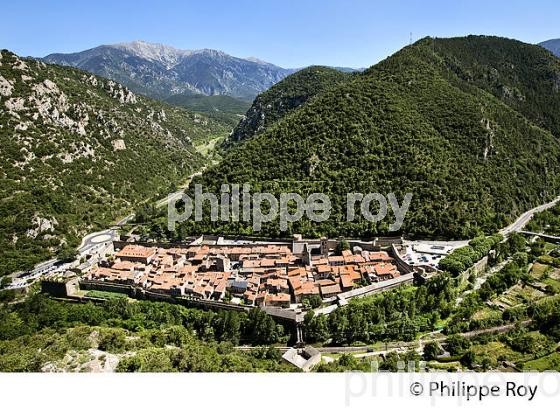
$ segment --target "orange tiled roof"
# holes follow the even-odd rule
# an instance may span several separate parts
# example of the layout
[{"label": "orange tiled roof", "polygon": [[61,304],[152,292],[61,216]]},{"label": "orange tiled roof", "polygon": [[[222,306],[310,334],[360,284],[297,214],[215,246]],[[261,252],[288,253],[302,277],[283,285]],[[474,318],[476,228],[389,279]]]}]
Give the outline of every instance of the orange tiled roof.
[{"label": "orange tiled roof", "polygon": [[321,291],[323,295],[328,294],[341,293],[342,290],[341,289],[339,284],[333,284],[335,285],[325,286],[321,286]]},{"label": "orange tiled roof", "polygon": [[353,282],[351,277],[350,276],[345,274],[340,276],[342,288],[352,287],[353,286]]},{"label": "orange tiled roof", "polygon": [[390,263],[381,263],[374,266],[375,273],[378,275],[386,275],[395,273],[397,271],[397,267],[394,265]]},{"label": "orange tiled roof", "polygon": [[115,255],[117,258],[126,257],[134,257],[147,258],[151,257],[156,254],[156,248],[145,247],[137,245],[127,245],[122,249]]}]

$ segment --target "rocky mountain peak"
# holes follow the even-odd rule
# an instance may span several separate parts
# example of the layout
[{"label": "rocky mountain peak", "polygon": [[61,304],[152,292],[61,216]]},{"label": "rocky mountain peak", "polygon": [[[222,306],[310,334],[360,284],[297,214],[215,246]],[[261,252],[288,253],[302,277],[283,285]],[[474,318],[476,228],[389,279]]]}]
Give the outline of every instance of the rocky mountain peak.
[{"label": "rocky mountain peak", "polygon": [[140,40],[136,40],[131,42],[118,43],[113,45],[108,45],[110,47],[125,51],[138,57],[155,62],[159,62],[171,68],[180,62],[183,58],[193,54],[193,50],[184,50],[165,45],[158,43],[152,43]]},{"label": "rocky mountain peak", "polygon": [[46,62],[72,66],[121,82],[135,92],[158,98],[167,98],[176,94],[226,95],[247,100],[251,100],[258,94],[282,79],[293,71],[260,61],[258,62],[235,57],[221,51],[210,49],[184,50],[165,45],[137,40],[135,41],[101,46],[80,52],[68,54],[51,54],[42,59]]}]

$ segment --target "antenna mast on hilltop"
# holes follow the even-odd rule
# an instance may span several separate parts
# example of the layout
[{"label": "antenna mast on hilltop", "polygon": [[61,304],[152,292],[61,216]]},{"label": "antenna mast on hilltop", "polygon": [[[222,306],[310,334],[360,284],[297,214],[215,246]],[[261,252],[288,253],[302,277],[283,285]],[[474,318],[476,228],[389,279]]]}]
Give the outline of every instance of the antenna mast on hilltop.
[{"label": "antenna mast on hilltop", "polygon": [[413,33],[411,32],[410,31],[409,45],[412,45],[413,39],[412,41],[412,37]]}]

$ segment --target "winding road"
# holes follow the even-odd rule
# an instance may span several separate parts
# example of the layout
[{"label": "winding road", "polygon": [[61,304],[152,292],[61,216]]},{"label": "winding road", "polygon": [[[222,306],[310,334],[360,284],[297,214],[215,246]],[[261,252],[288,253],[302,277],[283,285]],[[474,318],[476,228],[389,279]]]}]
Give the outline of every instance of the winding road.
[{"label": "winding road", "polygon": [[524,213],[513,222],[513,223],[499,231],[502,235],[506,236],[514,232],[518,232],[522,230],[525,226],[531,219],[535,213],[539,213],[556,205],[560,200],[560,195],[553,200],[545,204],[536,207]]},{"label": "winding road", "polygon": [[[498,232],[505,237],[514,232],[521,232],[523,229],[531,219],[535,213],[538,213],[548,209],[556,205],[560,200],[560,195],[553,200],[547,203],[540,205],[525,212],[521,215],[512,223],[506,227],[503,228]],[[466,246],[470,240],[444,241],[416,240],[415,241],[405,240],[403,244],[408,245],[423,244],[447,246],[455,248]]]},{"label": "winding road", "polygon": [[[131,213],[117,222],[115,225],[108,229],[101,231],[89,234],[82,239],[82,243],[78,249],[79,257],[85,256],[108,243],[116,240],[117,236],[118,228],[124,225],[134,218],[135,214]],[[160,208],[166,205],[170,201],[175,201],[183,194],[185,190],[190,184],[193,178],[201,175],[205,168],[192,174],[187,179],[187,180],[181,189],[156,202],[156,208]]]}]

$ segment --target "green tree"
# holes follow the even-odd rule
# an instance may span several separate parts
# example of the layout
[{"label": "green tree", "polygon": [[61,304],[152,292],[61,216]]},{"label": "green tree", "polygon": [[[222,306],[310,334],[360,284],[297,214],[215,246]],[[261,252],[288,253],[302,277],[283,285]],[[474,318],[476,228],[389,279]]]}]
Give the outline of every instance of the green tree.
[{"label": "green tree", "polygon": [[271,344],[279,341],[280,337],[278,331],[282,328],[277,326],[273,319],[270,316],[260,309],[257,308],[250,311],[248,317],[248,333],[253,344]]},{"label": "green tree", "polygon": [[452,335],[447,337],[445,341],[446,349],[452,355],[456,355],[465,353],[469,349],[471,345],[470,341],[464,337],[460,335]]},{"label": "green tree", "polygon": [[4,276],[6,277],[2,277],[0,283],[0,288],[4,288],[11,284],[12,282],[12,278],[8,276]]},{"label": "green tree", "polygon": [[438,343],[434,341],[435,342],[428,342],[424,347],[424,349],[423,356],[425,360],[433,360],[443,353],[442,349]]},{"label": "green tree", "polygon": [[348,242],[348,241],[343,239],[338,242],[335,251],[336,255],[342,255],[342,252],[346,250],[350,250],[350,246]]},{"label": "green tree", "polygon": [[469,350],[463,354],[460,360],[461,364],[469,368],[472,368],[475,363],[476,359],[476,354],[471,350]]},{"label": "green tree", "polygon": [[100,332],[99,339],[99,349],[107,352],[116,353],[124,351],[126,344],[126,335],[123,329],[104,329]]}]

